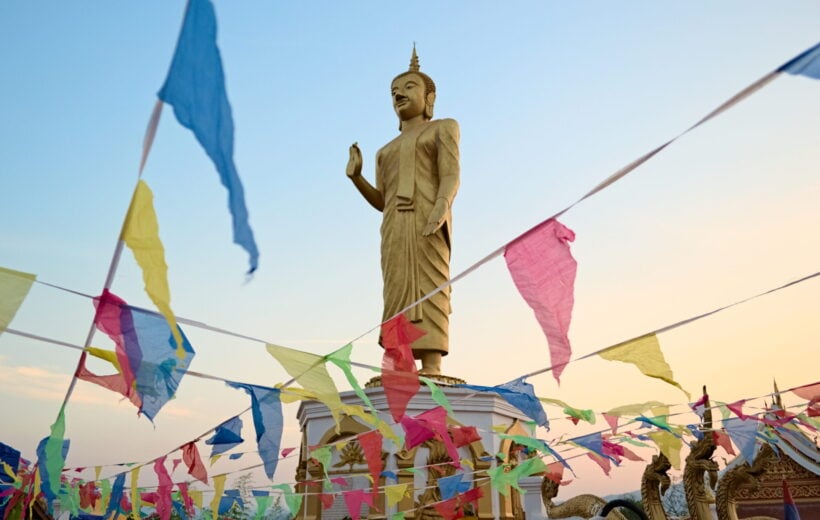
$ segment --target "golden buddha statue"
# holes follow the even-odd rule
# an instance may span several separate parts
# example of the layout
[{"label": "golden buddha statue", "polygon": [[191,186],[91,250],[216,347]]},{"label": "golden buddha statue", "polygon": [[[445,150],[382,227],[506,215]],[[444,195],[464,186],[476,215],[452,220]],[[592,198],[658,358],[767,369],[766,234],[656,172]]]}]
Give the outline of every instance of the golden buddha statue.
[{"label": "golden buddha statue", "polygon": [[[362,176],[362,155],[357,143],[351,144],[346,173],[368,203],[383,214],[381,229],[381,263],[383,276],[384,322],[449,280],[449,265],[451,253],[452,219],[451,209],[459,184],[459,126],[454,119],[432,120],[435,97],[435,84],[429,76],[421,72],[414,46],[409,70],[398,75],[391,83],[391,95],[394,109],[399,119],[400,134],[376,153],[375,187]],[[422,361],[421,375],[441,375],[441,357],[447,355],[450,306],[450,291],[448,287],[407,311],[405,316],[426,334],[411,345],[415,358]]]}]

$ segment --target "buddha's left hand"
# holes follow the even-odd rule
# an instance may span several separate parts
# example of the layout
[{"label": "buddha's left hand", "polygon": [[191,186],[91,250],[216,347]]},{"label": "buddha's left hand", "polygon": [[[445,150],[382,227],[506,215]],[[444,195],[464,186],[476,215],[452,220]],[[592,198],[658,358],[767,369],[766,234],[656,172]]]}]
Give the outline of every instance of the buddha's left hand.
[{"label": "buddha's left hand", "polygon": [[422,232],[422,236],[429,236],[435,233],[443,225],[449,206],[448,201],[444,198],[438,198],[436,201],[434,206],[428,217],[428,221]]}]

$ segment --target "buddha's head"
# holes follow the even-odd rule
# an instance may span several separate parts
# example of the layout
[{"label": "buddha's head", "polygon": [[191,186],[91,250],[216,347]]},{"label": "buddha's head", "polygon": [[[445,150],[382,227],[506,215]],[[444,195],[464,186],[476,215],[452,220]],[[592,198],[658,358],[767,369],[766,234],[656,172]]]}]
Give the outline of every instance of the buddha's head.
[{"label": "buddha's head", "polygon": [[421,115],[426,120],[432,119],[435,99],[435,84],[431,78],[419,70],[419,62],[414,46],[409,70],[398,75],[391,83],[391,95],[394,109],[400,121],[400,130],[403,122]]}]

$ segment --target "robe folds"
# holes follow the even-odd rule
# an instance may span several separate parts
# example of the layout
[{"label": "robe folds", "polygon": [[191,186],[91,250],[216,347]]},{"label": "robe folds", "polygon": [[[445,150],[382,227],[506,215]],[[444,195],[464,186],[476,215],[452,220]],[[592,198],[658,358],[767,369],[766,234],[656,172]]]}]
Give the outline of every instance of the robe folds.
[{"label": "robe folds", "polygon": [[[383,322],[449,280],[452,228],[452,205],[459,182],[459,126],[454,119],[441,119],[427,122],[404,132],[380,149],[376,156],[376,187],[384,197],[383,218],[381,228],[381,262],[384,285],[383,292],[384,301]],[[408,311],[405,316],[426,334],[412,344],[412,349],[416,358],[424,351],[437,351],[447,355],[450,306],[450,288],[448,287]],[[443,224],[434,234],[424,237],[422,232],[438,199],[445,199],[448,207]]]}]

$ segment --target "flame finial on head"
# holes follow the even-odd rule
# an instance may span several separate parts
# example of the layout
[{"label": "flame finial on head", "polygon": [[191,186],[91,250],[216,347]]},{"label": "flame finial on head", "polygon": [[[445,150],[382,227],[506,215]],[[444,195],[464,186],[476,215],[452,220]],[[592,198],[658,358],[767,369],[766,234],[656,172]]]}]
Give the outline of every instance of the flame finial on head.
[{"label": "flame finial on head", "polygon": [[414,41],[413,48],[410,63],[409,69],[407,70],[414,72],[419,72],[420,70],[419,60],[417,55]]}]

